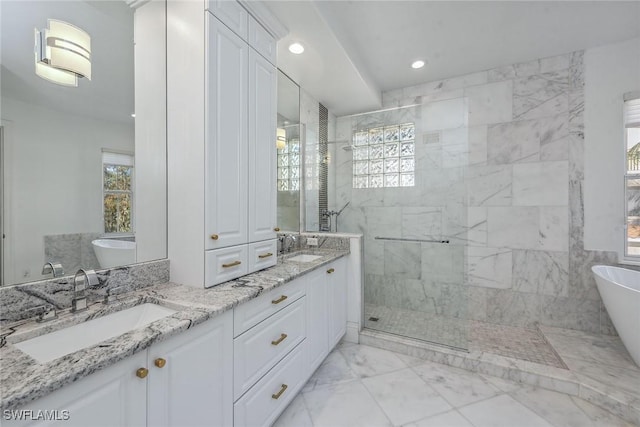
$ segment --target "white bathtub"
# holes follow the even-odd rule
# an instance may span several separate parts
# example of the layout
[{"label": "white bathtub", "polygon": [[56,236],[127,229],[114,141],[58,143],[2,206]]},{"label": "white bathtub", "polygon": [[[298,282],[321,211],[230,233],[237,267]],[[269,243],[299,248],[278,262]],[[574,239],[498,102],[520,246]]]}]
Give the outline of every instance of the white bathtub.
[{"label": "white bathtub", "polygon": [[111,239],[96,239],[91,242],[96,256],[101,268],[108,268],[132,264],[136,262],[136,243],[131,241],[127,241]]},{"label": "white bathtub", "polygon": [[591,267],[596,281],[598,289],[608,313],[622,341],[636,364],[640,366],[640,271],[636,271],[612,266],[599,265]]}]

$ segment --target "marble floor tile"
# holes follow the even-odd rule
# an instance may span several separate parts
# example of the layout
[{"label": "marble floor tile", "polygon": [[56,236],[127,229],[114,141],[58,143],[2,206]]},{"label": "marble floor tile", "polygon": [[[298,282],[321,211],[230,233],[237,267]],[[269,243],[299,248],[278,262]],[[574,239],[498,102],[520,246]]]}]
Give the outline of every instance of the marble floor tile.
[{"label": "marble floor tile", "polygon": [[481,401],[459,409],[460,413],[472,423],[476,427],[553,427],[552,425],[511,397],[507,395],[500,395],[490,399]]},{"label": "marble floor tile", "polygon": [[304,401],[303,395],[299,394],[288,406],[286,409],[274,423],[273,427],[312,427],[313,425],[309,412]]},{"label": "marble floor tile", "polygon": [[578,408],[579,407],[593,422],[593,426],[622,427],[632,427],[633,425],[613,415],[609,412],[582,399],[574,397],[570,398]]},{"label": "marble floor tile", "polygon": [[448,412],[412,423],[407,424],[402,427],[475,427],[457,411],[453,410]]},{"label": "marble floor tile", "polygon": [[[337,350],[333,350],[328,356],[307,382],[303,388],[303,392],[307,392],[319,387],[350,381],[358,378],[356,374],[350,369],[343,355]],[[341,348],[351,348],[351,346],[338,347]]]},{"label": "marble floor tile", "polygon": [[[607,420],[609,413],[603,409],[595,407],[589,408],[590,416],[578,406],[572,397],[561,393],[537,388],[524,387],[510,395],[512,397],[556,427],[592,427],[608,425],[604,422],[611,421],[613,422],[621,420]],[[623,421],[621,425],[626,425]]]},{"label": "marble floor tile", "polygon": [[577,374],[585,376],[615,389],[620,389],[636,395],[640,397],[640,371],[608,365],[602,363],[590,361],[569,357],[564,357],[565,362],[571,371]]},{"label": "marble floor tile", "polygon": [[360,426],[364,427],[391,426],[390,422],[363,384],[359,380],[346,383],[339,384],[303,393],[305,403],[309,411],[314,426],[341,427],[351,427]]},{"label": "marble floor tile", "polygon": [[431,362],[412,367],[412,368],[424,381],[439,393],[455,408],[495,396],[501,391],[492,385],[480,375],[465,370]]},{"label": "marble floor tile", "polygon": [[364,346],[357,346],[353,347],[346,347],[339,350],[345,358],[349,366],[354,373],[360,377],[367,377],[395,371],[406,368],[407,364],[400,359],[395,353],[388,351],[376,348]]},{"label": "marble floor tile", "polygon": [[400,425],[453,409],[435,390],[430,387],[411,369],[407,368],[402,370],[378,376],[362,379],[363,383],[394,425]]}]

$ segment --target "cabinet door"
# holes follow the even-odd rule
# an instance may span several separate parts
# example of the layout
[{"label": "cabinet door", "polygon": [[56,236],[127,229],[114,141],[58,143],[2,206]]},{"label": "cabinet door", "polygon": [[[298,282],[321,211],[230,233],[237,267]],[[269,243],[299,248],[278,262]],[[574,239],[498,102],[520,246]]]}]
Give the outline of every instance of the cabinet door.
[{"label": "cabinet door", "polygon": [[328,295],[327,291],[325,270],[321,268],[312,272],[306,277],[307,281],[307,335],[306,344],[307,358],[310,375],[319,366],[328,354],[329,347],[328,343],[329,333],[328,327],[329,321]]},{"label": "cabinet door", "polygon": [[205,206],[206,224],[205,249],[213,249],[247,243],[247,188],[248,184],[247,151],[247,127],[248,45],[241,39],[213,16],[207,13],[208,25],[208,32],[205,112],[206,110],[205,145],[206,166],[205,171]]},{"label": "cabinet door", "polygon": [[[148,402],[148,425],[156,427],[163,426],[228,426],[232,424],[233,410],[232,372],[230,368],[233,364],[232,343],[232,310],[223,314],[192,329],[151,347],[149,351]],[[160,367],[161,363],[160,359],[164,360],[164,366]]]},{"label": "cabinet door", "polygon": [[[32,410],[35,417],[38,411],[46,411],[50,415],[58,416],[59,421],[45,421],[41,420],[29,421],[12,421],[4,419],[7,414],[3,413],[2,426],[58,426],[73,427],[102,426],[106,427],[119,426],[138,426],[142,427],[146,425],[146,402],[147,380],[136,377],[136,369],[146,367],[146,351],[143,351],[112,366],[81,379],[25,406],[20,410]],[[66,412],[68,419],[64,420]]]},{"label": "cabinet door", "polygon": [[248,13],[236,0],[208,0],[206,4],[206,8],[228,27],[246,41],[248,33]]},{"label": "cabinet door", "polygon": [[277,238],[275,228],[277,219],[276,204],[276,133],[277,105],[276,92],[277,78],[275,66],[253,50],[249,48],[249,188],[249,217],[248,224],[249,242],[254,242]]},{"label": "cabinet door", "polygon": [[327,285],[329,304],[329,349],[333,348],[344,335],[346,331],[347,317],[347,266],[346,259],[342,258],[329,265],[326,269],[327,273]]}]

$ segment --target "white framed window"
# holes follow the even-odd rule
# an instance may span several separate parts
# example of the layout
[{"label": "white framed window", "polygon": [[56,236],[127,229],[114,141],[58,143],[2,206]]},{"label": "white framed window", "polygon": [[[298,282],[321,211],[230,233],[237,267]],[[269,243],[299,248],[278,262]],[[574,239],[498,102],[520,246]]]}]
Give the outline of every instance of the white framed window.
[{"label": "white framed window", "polygon": [[640,92],[625,95],[624,109],[625,153],[625,173],[624,177],[625,195],[625,214],[626,222],[624,240],[624,254],[623,261],[634,263],[640,263]]},{"label": "white framed window", "polygon": [[134,212],[133,208],[134,204],[134,156],[128,153],[116,152],[103,150],[102,157],[102,186],[103,216],[104,232],[107,234],[129,234],[134,232]]},{"label": "white framed window", "polygon": [[413,122],[359,130],[353,133],[352,143],[353,151],[353,189],[395,187],[411,187],[415,185],[415,126]]}]

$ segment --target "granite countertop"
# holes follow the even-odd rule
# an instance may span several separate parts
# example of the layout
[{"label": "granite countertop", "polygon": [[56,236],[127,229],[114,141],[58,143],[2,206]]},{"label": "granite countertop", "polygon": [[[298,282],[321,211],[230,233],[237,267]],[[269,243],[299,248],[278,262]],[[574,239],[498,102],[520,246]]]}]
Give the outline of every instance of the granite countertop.
[{"label": "granite countertop", "polygon": [[[93,303],[87,311],[73,314],[66,310],[58,312],[58,319],[45,323],[38,323],[32,320],[22,321],[0,328],[0,409],[16,409],[51,392],[108,366],[205,321],[328,263],[349,254],[349,250],[308,250],[280,256],[276,266],[207,289],[192,287],[174,283],[166,283],[154,285],[122,295],[118,302],[107,306],[101,303]],[[174,314],[113,338],[46,363],[39,363],[12,344],[69,326],[90,320],[146,302],[155,303],[177,310]],[[304,263],[287,260],[300,253],[320,255],[321,259]]]}]

